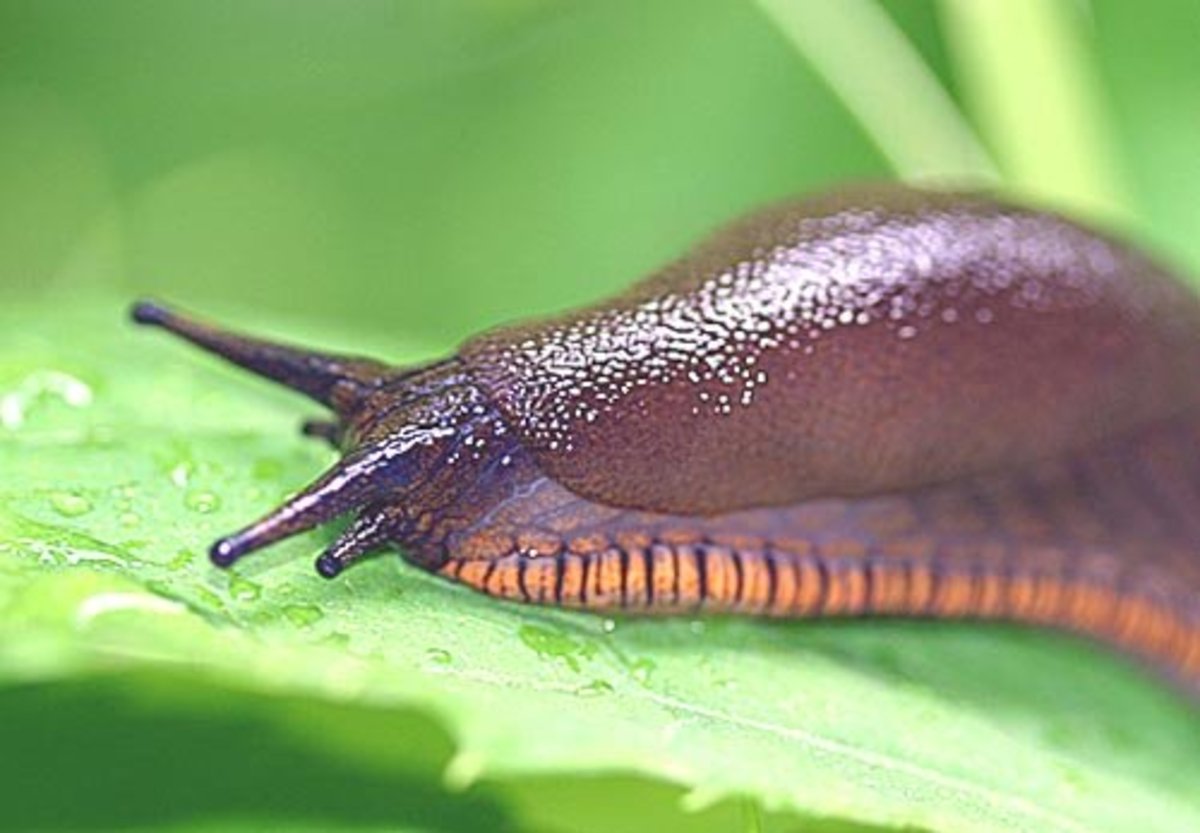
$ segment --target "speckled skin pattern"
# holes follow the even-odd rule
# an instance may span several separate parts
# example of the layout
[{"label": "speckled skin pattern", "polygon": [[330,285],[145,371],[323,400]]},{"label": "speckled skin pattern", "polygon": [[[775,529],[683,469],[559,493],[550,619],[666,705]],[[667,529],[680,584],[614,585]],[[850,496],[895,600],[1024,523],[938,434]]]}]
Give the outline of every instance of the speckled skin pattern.
[{"label": "speckled skin pattern", "polygon": [[547,473],[579,494],[608,504],[691,513],[793,503],[800,498],[871,494],[1029,461],[1177,410],[1200,365],[1200,313],[1189,295],[1145,258],[1059,219],[982,200],[888,188],[772,207],[735,224],[615,300],[555,319],[494,331],[466,343],[462,358]]},{"label": "speckled skin pattern", "polygon": [[134,319],[166,329],[330,406],[337,419],[304,426],[345,453],[337,465],[285,505],[213,546],[212,557],[222,567],[268,544],[349,513],[355,520],[316,562],[327,577],[386,545],[398,546],[413,563],[495,596],[528,602],[658,613],[717,611],[793,617],[868,615],[1004,619],[1073,630],[1127,649],[1200,694],[1200,303],[1167,272],[1137,252],[1061,218],[970,195],[930,193],[894,187],[855,190],[767,209],[727,228],[614,301],[552,319],[486,333],[467,342],[455,357],[407,371],[366,359],[317,353],[219,331],[148,303],[135,306]]}]

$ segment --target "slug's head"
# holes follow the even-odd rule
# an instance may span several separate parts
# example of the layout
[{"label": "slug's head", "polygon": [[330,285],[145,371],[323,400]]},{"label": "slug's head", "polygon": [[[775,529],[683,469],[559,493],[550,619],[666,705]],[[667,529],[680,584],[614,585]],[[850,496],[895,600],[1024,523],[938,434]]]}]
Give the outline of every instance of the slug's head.
[{"label": "slug's head", "polygon": [[412,370],[402,370],[368,359],[318,353],[222,331],[149,302],[134,305],[131,316],[137,323],[161,327],[244,368],[290,387],[331,408],[337,419],[305,423],[304,433],[326,439],[342,449],[343,457],[313,483],[254,524],[215,542],[209,554],[216,565],[227,567],[246,554],[345,515],[355,516],[342,535],[316,560],[317,572],[330,579],[351,563],[391,542],[420,543],[429,535],[431,488],[448,464],[470,456],[491,428],[490,413],[477,389],[462,374],[455,359]]}]

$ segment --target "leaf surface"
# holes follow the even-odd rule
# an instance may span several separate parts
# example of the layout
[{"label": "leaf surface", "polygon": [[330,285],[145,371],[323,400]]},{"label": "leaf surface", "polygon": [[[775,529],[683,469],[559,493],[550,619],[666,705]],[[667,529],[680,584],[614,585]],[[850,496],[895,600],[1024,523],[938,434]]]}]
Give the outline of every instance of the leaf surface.
[{"label": "leaf surface", "polygon": [[[334,532],[328,529],[288,542],[223,573],[202,557],[207,542],[271,507],[326,467],[332,454],[294,433],[310,405],[123,323],[121,304],[101,298],[80,310],[12,306],[0,314],[0,660],[0,684],[78,682],[113,670],[172,680],[184,674],[198,692],[237,692],[366,713],[386,712],[444,733],[447,742],[403,752],[457,787],[484,780],[623,773],[681,785],[692,808],[740,794],[769,810],[837,822],[951,831],[1200,830],[1200,723],[1191,707],[1129,663],[1077,640],[1035,630],[907,622],[772,623],[733,619],[620,620],[498,603],[431,577],[388,554],[329,583],[314,574],[310,561]],[[320,338],[295,325],[267,332],[327,346],[352,343],[344,333]],[[378,353],[420,359],[421,351],[373,340]]]}]

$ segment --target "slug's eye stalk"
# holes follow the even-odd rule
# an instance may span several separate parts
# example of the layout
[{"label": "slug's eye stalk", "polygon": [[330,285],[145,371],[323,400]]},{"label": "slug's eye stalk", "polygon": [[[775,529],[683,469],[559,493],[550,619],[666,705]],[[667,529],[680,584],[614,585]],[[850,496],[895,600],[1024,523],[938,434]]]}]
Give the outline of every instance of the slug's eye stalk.
[{"label": "slug's eye stalk", "polygon": [[154,302],[142,301],[131,307],[131,319],[139,324],[160,327],[239,366],[298,391],[342,414],[350,412],[395,371],[387,365],[370,359],[315,352],[220,330],[182,315]]},{"label": "slug's eye stalk", "polygon": [[[331,578],[353,562],[385,545],[402,521],[402,510],[389,512],[382,508],[403,500],[416,479],[444,457],[458,432],[460,421],[447,415],[474,413],[461,404],[470,393],[461,387],[454,363],[443,363],[419,378],[373,360],[313,352],[216,329],[151,302],[134,304],[130,314],[137,323],[160,327],[238,365],[301,392],[333,409],[340,418],[305,422],[303,433],[348,447],[343,458],[308,487],[254,523],[216,542],[209,551],[212,562],[226,568],[247,554],[355,511],[360,515],[316,562],[320,574]],[[386,384],[399,405],[388,409],[382,420],[372,418],[368,398]],[[358,415],[377,430],[365,437],[352,428]]]},{"label": "slug's eye stalk", "polygon": [[255,523],[214,543],[210,551],[211,560],[218,566],[227,567],[246,554],[333,520],[366,502],[378,489],[377,483],[366,474],[367,465],[363,455],[355,455],[341,461],[308,487]]},{"label": "slug's eye stalk", "polygon": [[[410,425],[381,442],[353,450],[308,487],[255,523],[216,542],[210,550],[211,561],[218,566],[227,567],[243,556],[288,537],[304,532],[389,496],[400,497],[415,478],[413,474],[440,456],[439,441],[454,429]],[[321,558],[317,569],[324,575],[334,575],[353,560],[383,544],[387,538],[383,514],[364,513]]]}]

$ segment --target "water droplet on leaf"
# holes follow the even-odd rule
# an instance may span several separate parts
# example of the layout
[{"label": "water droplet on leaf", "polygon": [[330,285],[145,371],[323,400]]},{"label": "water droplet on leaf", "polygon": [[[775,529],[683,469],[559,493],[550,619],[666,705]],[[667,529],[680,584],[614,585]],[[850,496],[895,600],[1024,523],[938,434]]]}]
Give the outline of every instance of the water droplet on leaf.
[{"label": "water droplet on leaf", "polygon": [[597,649],[595,645],[589,645],[579,640],[574,639],[559,631],[536,625],[522,625],[518,631],[518,635],[523,644],[534,651],[543,659],[560,660],[574,672],[580,671],[580,659],[590,659],[595,653]]},{"label": "water droplet on leaf", "polygon": [[78,517],[88,513],[94,508],[91,501],[83,495],[71,492],[55,492],[50,497],[51,507],[59,514],[65,517]]},{"label": "water droplet on leaf", "polygon": [[54,370],[37,370],[27,376],[14,388],[0,396],[0,425],[10,430],[18,430],[27,422],[31,409],[39,403],[56,400],[76,409],[89,406],[93,400],[92,389],[81,380],[69,374]]},{"label": "water droplet on leaf", "polygon": [[644,686],[648,684],[652,675],[656,668],[656,663],[651,659],[647,657],[642,657],[632,662],[629,667],[634,679],[640,684]]},{"label": "water droplet on leaf", "polygon": [[189,492],[185,498],[185,505],[189,510],[204,514],[208,514],[215,511],[220,508],[221,504],[220,499],[216,494],[208,491],[196,491],[194,492]]},{"label": "water droplet on leaf", "polygon": [[256,584],[236,574],[231,574],[229,579],[228,590],[231,596],[238,601],[253,601],[258,599],[261,593],[261,588]]},{"label": "water droplet on leaf", "polygon": [[174,466],[170,472],[170,478],[173,484],[180,488],[185,488],[188,484],[195,470],[195,464],[190,461],[182,461]]},{"label": "water droplet on leaf", "polygon": [[314,605],[306,604],[292,604],[284,607],[283,612],[290,622],[299,627],[308,627],[321,620],[324,614],[320,608]]},{"label": "water droplet on leaf", "polygon": [[429,648],[426,652],[426,657],[431,664],[439,666],[449,666],[453,661],[453,656],[449,651],[439,648]]}]

